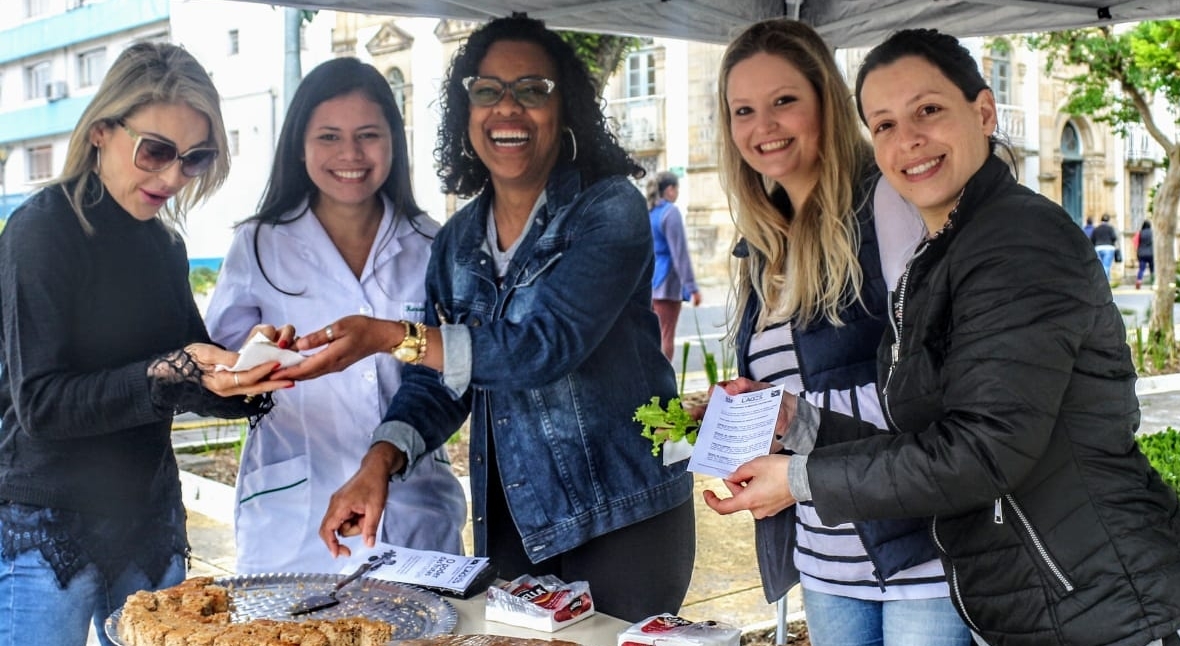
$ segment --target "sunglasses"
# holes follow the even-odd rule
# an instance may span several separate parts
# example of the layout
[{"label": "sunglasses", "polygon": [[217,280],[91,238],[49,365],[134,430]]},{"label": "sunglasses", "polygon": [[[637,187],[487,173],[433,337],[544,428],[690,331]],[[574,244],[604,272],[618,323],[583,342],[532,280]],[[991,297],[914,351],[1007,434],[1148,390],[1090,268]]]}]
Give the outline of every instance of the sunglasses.
[{"label": "sunglasses", "polygon": [[472,104],[481,107],[491,107],[500,102],[506,92],[510,92],[518,104],[525,108],[539,108],[545,105],[556,86],[554,81],[540,77],[525,77],[509,83],[496,77],[484,76],[473,76],[462,79],[462,83]]},{"label": "sunglasses", "polygon": [[116,121],[135,141],[133,153],[133,162],[137,169],[154,173],[164,171],[180,160],[182,174],[187,177],[194,178],[204,173],[209,169],[220,152],[215,148],[193,148],[182,155],[174,144],[140,134],[127,125],[123,120]]}]

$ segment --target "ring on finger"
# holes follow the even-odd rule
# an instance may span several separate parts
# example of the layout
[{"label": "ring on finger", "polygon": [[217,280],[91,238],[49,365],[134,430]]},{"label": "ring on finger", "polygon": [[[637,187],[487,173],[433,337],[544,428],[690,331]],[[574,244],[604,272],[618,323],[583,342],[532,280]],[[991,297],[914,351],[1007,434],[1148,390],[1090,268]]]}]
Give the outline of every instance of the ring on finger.
[{"label": "ring on finger", "polygon": [[233,373],[233,377],[235,384],[237,387],[241,387],[241,386],[238,373],[234,372],[236,373]]},{"label": "ring on finger", "polygon": [[334,336],[333,331],[331,326],[327,326],[325,329],[325,333],[329,341],[333,341],[334,340]]}]

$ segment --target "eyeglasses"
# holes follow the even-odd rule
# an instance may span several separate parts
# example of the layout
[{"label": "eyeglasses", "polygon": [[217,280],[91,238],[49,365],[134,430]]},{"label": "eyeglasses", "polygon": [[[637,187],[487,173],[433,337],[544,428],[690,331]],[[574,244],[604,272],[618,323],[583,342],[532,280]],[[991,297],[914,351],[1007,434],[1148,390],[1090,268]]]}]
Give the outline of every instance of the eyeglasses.
[{"label": "eyeglasses", "polygon": [[524,108],[539,108],[545,105],[556,86],[554,81],[540,77],[525,77],[512,82],[506,82],[496,77],[484,76],[474,76],[463,78],[462,83],[472,104],[481,107],[490,107],[498,104],[506,92],[510,92],[515,100]]},{"label": "eyeglasses", "polygon": [[181,164],[181,171],[184,176],[191,178],[199,176],[208,170],[220,152],[215,148],[194,148],[181,155],[174,144],[140,134],[127,125],[123,120],[116,121],[135,141],[133,153],[133,163],[138,169],[149,172],[163,172],[179,160]]}]

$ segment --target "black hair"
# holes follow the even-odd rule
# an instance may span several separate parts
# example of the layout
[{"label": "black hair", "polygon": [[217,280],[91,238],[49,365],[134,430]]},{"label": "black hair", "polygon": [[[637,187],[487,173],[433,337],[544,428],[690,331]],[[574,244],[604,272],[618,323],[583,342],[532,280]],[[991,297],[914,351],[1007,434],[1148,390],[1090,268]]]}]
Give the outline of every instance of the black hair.
[{"label": "black hair", "polygon": [[933,29],[909,29],[896,32],[883,42],[871,49],[864,59],[856,77],[855,90],[858,113],[863,123],[865,119],[861,98],[863,84],[868,73],[882,66],[891,64],[901,58],[909,56],[918,56],[938,68],[946,78],[958,87],[967,101],[974,102],[982,90],[989,88],[970,52],[953,36],[941,33]]},{"label": "black hair", "polygon": [[[256,214],[243,221],[278,226],[295,221],[307,214],[308,209],[287,216],[307,198],[309,204],[318,190],[308,174],[304,158],[304,139],[313,111],[325,102],[357,91],[380,107],[391,131],[392,162],[389,173],[378,192],[392,202],[395,215],[404,215],[417,231],[417,217],[425,212],[415,202],[411,187],[408,150],[404,122],[389,84],[374,67],[350,56],[327,61],[317,66],[302,79],[289,105],[276,149],[271,172]],[[254,247],[260,270],[266,281],[284,294],[295,295],[274,285],[266,274],[258,254],[258,228],[254,234]]]},{"label": "black hair", "polygon": [[[855,85],[855,95],[858,115],[867,126],[861,98],[863,85],[868,74],[879,67],[891,64],[904,57],[916,56],[933,65],[960,90],[967,101],[974,102],[982,91],[990,89],[970,51],[955,37],[932,29],[917,28],[897,31],[884,41],[871,49],[865,57],[857,74]],[[1016,168],[1016,155],[1001,134],[993,134],[989,139],[990,149],[994,153],[997,147],[1003,148],[1007,155],[1010,167]]]},{"label": "black hair", "polygon": [[679,179],[677,175],[671,172],[665,171],[657,174],[656,179],[658,192],[661,196],[668,187],[679,185]]},{"label": "black hair", "polygon": [[[467,138],[470,104],[467,92],[461,83],[464,78],[477,75],[479,66],[493,44],[500,41],[532,42],[545,51],[556,69],[555,90],[561,97],[561,124],[570,130],[561,135],[562,157],[581,172],[583,182],[588,184],[608,175],[626,175],[636,178],[643,177],[644,171],[619,144],[607,125],[594,84],[585,65],[570,46],[554,32],[546,28],[542,21],[517,14],[493,20],[474,31],[456,53],[447,75],[441,98],[441,117],[434,156],[439,165],[438,175],[445,191],[468,197],[479,193],[491,179],[487,167],[470,152]],[[574,152],[570,131],[576,139],[576,158]]]}]

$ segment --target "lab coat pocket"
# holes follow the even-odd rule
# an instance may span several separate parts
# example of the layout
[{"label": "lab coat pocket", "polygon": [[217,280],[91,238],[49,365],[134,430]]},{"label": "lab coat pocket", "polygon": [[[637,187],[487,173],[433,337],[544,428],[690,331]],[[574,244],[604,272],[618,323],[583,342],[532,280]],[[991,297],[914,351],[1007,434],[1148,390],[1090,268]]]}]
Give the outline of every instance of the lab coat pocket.
[{"label": "lab coat pocket", "polygon": [[239,476],[237,492],[238,500],[235,530],[239,563],[267,558],[267,551],[274,551],[275,537],[285,537],[284,541],[294,541],[308,532],[311,511],[309,482],[310,462],[309,456],[303,455],[288,460],[264,466]]}]

